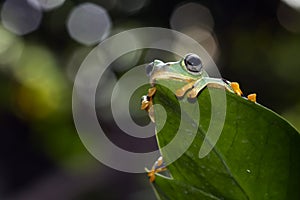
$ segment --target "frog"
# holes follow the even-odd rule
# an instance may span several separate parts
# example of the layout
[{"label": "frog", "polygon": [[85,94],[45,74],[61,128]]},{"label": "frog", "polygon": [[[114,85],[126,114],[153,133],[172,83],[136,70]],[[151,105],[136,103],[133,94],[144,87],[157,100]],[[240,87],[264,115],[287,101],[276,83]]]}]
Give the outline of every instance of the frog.
[{"label": "frog", "polygon": [[[210,77],[204,69],[203,63],[201,58],[197,55],[193,53],[189,53],[182,58],[178,61],[172,62],[164,62],[160,60],[155,60],[147,65],[146,66],[146,75],[149,77],[151,86],[148,91],[147,95],[144,95],[141,100],[141,109],[146,110],[149,114],[151,121],[155,122],[154,115],[153,102],[153,98],[155,94],[156,90],[155,84],[157,80],[173,80],[177,81],[184,82],[184,85],[176,90],[175,94],[178,99],[182,98],[185,96],[189,99],[195,99],[206,87],[215,88],[224,88],[228,91],[242,97],[247,99],[252,102],[256,103],[256,94],[254,93],[250,94],[246,97],[244,96],[242,91],[240,88],[239,83],[235,82],[231,82],[225,79],[221,78],[216,78]],[[150,179],[150,183],[155,181],[155,174],[163,171],[167,170],[166,166],[163,163],[163,158],[160,156],[158,160],[154,164],[151,170],[148,171],[148,175]]]}]

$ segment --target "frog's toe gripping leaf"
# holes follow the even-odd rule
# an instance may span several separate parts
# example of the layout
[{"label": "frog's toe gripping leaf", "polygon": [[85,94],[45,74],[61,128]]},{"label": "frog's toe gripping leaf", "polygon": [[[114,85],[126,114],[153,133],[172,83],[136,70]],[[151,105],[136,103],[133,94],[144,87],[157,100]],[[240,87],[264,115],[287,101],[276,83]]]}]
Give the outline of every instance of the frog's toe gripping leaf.
[{"label": "frog's toe gripping leaf", "polygon": [[244,95],[243,94],[243,93],[240,88],[239,84],[236,82],[231,82],[230,85],[235,93],[240,96]]},{"label": "frog's toe gripping leaf", "polygon": [[252,94],[250,94],[247,96],[248,100],[253,101],[251,102],[256,102],[256,94],[254,93]]},{"label": "frog's toe gripping leaf", "polygon": [[[211,105],[209,92],[207,88],[200,93],[197,99],[199,104],[201,115],[197,134],[189,148],[181,157],[167,167],[173,178],[174,179],[165,178],[157,175],[153,185],[157,195],[161,199],[172,199],[176,200],[187,199],[223,199],[252,200],[263,199],[267,200],[300,199],[300,138],[299,134],[291,125],[278,115],[266,108],[258,104],[254,104],[250,101],[240,97],[230,92],[226,92],[227,98],[227,108],[226,117],[221,135],[218,141],[211,151],[206,157],[199,159],[198,154],[210,122],[211,114]],[[157,85],[157,92],[153,99],[155,103],[161,104],[166,110],[168,117],[164,127],[157,134],[157,139],[160,147],[167,145],[174,137],[177,132],[178,126],[181,116],[181,111],[174,94],[162,87]],[[165,162],[169,157],[162,152]],[[190,130],[186,129],[184,134],[188,135]],[[160,120],[156,115],[156,124]]]}]

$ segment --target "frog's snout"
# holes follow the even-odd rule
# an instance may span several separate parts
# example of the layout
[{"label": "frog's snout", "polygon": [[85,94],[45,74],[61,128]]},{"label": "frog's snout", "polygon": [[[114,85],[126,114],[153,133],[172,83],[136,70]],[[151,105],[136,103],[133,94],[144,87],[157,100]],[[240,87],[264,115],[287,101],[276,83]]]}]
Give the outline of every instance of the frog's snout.
[{"label": "frog's snout", "polygon": [[168,65],[166,64],[160,60],[154,60],[153,62],[149,63],[146,67],[146,73],[148,77],[152,76],[155,71],[158,71],[162,69],[166,69],[164,68]]},{"label": "frog's snout", "polygon": [[146,74],[149,78],[150,77],[153,71],[154,67],[154,62],[149,63],[146,67]]}]

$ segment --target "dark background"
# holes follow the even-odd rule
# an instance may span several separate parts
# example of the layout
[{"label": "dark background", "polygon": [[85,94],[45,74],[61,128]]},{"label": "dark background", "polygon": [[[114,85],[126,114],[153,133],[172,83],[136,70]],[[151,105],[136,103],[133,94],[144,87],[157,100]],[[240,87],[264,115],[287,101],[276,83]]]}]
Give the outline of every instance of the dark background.
[{"label": "dark background", "polygon": [[[86,45],[77,42],[71,38],[66,27],[66,21],[72,9],[84,2],[91,2],[106,9],[111,19],[111,35],[126,29],[149,26],[171,28],[170,21],[176,9],[192,1],[166,0],[145,1],[141,8],[133,11],[125,10],[125,6],[129,1],[118,0],[114,1],[89,1],[77,0],[66,2],[60,7],[43,13],[43,18],[38,28],[32,32],[24,35],[16,35],[8,31],[5,38],[0,32],[0,144],[0,199],[74,199],[78,200],[89,199],[156,199],[145,174],[130,174],[116,171],[101,164],[90,155],[80,141],[73,122],[71,105],[73,81],[69,74],[71,65],[73,75],[87,54],[96,44]],[[209,52],[219,67],[222,74],[226,79],[239,82],[245,93],[257,92],[258,102],[282,115],[300,130],[300,80],[299,76],[300,64],[300,11],[284,2],[271,0],[233,1],[208,0],[192,2],[202,5],[210,11],[210,19],[214,23],[205,30],[211,38],[198,41],[209,49],[213,43],[216,49]],[[102,123],[109,136],[118,144],[128,146],[127,137],[122,136],[122,132],[116,127],[111,118],[104,118]],[[204,28],[201,18],[194,23],[192,38]],[[18,49],[18,44],[24,48],[19,58],[4,62],[7,57],[14,54]],[[143,148],[148,150],[155,148],[155,142],[152,138],[143,143]],[[49,85],[42,85],[38,78],[31,80],[36,74],[49,80]],[[138,63],[144,63],[147,53],[139,52],[140,57]],[[202,12],[191,8],[190,16],[197,15]],[[98,113],[100,120],[105,111],[103,104]],[[120,77],[125,71],[113,70],[115,76]],[[10,46],[3,46],[8,39],[14,38]],[[183,20],[183,26],[188,24],[188,20]],[[0,24],[1,31],[5,31],[5,27]],[[44,64],[49,67],[39,70]],[[164,55],[156,52],[151,55]],[[143,115],[142,122],[147,117]],[[131,65],[125,61],[124,65]],[[184,30],[179,30],[187,34]]]}]

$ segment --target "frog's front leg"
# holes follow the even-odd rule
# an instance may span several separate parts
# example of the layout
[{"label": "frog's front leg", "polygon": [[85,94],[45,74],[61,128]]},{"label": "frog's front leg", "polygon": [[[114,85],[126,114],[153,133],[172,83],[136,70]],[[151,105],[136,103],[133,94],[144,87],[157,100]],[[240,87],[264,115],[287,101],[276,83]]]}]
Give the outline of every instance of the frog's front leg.
[{"label": "frog's front leg", "polygon": [[202,78],[196,81],[193,87],[187,94],[188,98],[196,98],[201,91],[206,87],[220,88],[224,88],[231,92],[234,92],[232,88],[226,83],[221,79],[205,77]]},{"label": "frog's front leg", "polygon": [[177,90],[176,91],[175,95],[179,98],[183,97],[187,91],[193,88],[195,83],[196,83],[196,81],[192,81],[188,83],[182,87]]},{"label": "frog's front leg", "polygon": [[[191,90],[187,93],[189,99],[190,98],[196,98],[197,96],[206,86],[214,88],[224,88],[229,91],[238,95],[242,97],[243,93],[240,88],[238,83],[236,82],[231,82],[221,79],[207,77],[203,77],[197,81],[196,82]],[[253,94],[249,94],[247,97],[247,99],[253,102],[256,102],[256,95],[254,92]]]}]

